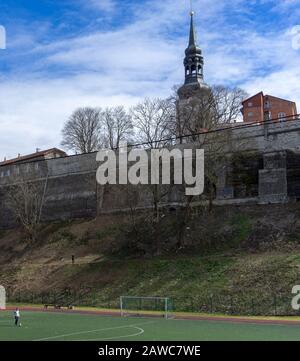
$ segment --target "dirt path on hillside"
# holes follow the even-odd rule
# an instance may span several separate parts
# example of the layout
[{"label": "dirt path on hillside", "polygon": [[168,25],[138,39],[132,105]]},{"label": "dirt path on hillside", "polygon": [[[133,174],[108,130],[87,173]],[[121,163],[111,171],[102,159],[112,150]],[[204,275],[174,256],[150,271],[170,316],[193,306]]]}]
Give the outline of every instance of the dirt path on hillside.
[{"label": "dirt path on hillside", "polygon": [[[11,263],[9,266],[31,267],[52,266],[59,266],[72,265],[72,259],[70,258],[63,258],[61,259],[56,261],[52,261],[48,259],[44,259],[44,261],[42,262],[29,262],[25,260],[24,261]],[[90,255],[88,256],[81,257],[77,257],[76,256],[74,265],[94,264],[101,263],[104,259],[98,256],[100,255]]]}]

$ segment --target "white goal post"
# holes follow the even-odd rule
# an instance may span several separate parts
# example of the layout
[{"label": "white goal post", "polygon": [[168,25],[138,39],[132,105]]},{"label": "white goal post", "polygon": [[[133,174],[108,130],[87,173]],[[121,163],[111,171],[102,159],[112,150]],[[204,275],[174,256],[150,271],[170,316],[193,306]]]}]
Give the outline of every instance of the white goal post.
[{"label": "white goal post", "polygon": [[0,310],[5,310],[6,308],[6,292],[4,287],[0,285]]},{"label": "white goal post", "polygon": [[169,298],[165,297],[150,297],[128,296],[120,296],[120,306],[121,316],[124,317],[134,316],[136,317],[140,316],[147,317],[147,316],[152,317],[163,317],[167,319],[171,317],[171,303]]}]

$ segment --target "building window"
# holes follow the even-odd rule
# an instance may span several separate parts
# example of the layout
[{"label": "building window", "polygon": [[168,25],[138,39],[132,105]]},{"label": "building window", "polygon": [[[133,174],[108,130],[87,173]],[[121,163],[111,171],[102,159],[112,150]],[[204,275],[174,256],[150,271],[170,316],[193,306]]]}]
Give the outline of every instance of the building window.
[{"label": "building window", "polygon": [[285,121],[286,119],[286,114],[284,112],[280,112],[279,114],[278,112],[278,117],[280,121]]},{"label": "building window", "polygon": [[39,168],[39,164],[37,163],[35,163],[35,170],[38,170]]},{"label": "building window", "polygon": [[271,107],[270,101],[268,100],[266,101],[265,102],[265,108],[268,109]]},{"label": "building window", "polygon": [[249,112],[248,115],[248,117],[253,117],[254,115],[254,113],[253,112]]},{"label": "building window", "polygon": [[270,111],[266,111],[265,113],[264,111],[264,120],[267,121],[272,119],[272,113]]},{"label": "building window", "polygon": [[252,101],[251,103],[250,101],[248,104],[248,107],[252,107],[253,105]]},{"label": "building window", "polygon": [[9,170],[8,168],[6,176],[7,175],[9,178],[10,174],[10,168]]}]

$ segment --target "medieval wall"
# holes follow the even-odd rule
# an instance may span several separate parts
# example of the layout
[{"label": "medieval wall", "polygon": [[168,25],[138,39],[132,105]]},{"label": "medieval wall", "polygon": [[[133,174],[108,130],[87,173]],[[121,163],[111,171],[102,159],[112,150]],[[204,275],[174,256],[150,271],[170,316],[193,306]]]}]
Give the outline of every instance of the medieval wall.
[{"label": "medieval wall", "polygon": [[[7,205],[7,193],[10,186],[25,180],[39,182],[45,187],[45,201],[43,211],[43,220],[49,220],[68,219],[86,217],[93,217],[104,212],[129,209],[130,207],[143,208],[152,207],[152,189],[148,186],[115,186],[111,185],[101,186],[96,184],[96,172],[97,168],[96,153],[91,153],[16,165],[4,166],[0,167],[0,227],[8,227],[14,224],[12,214]],[[292,122],[271,124],[267,126],[259,125],[243,128],[229,129],[231,136],[231,145],[224,143],[224,152],[231,152],[234,143],[235,152],[228,157],[228,164],[221,167],[216,192],[217,199],[227,201],[233,200],[237,202],[249,199],[258,203],[293,201],[300,199],[300,120]],[[178,204],[184,199],[182,187],[176,186],[171,189],[161,201],[165,204]],[[209,149],[209,139],[210,135],[206,135],[206,148]],[[190,144],[183,144],[176,147],[191,148]],[[211,136],[211,141],[215,140],[215,136]]]}]

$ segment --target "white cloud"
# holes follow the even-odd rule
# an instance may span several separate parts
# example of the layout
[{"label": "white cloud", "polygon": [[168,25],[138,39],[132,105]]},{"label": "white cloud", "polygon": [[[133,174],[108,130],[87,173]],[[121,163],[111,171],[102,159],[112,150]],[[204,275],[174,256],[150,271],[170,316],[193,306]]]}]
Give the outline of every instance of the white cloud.
[{"label": "white cloud", "polygon": [[[14,81],[0,87],[0,128],[1,140],[0,147],[1,159],[5,156],[10,157],[16,156],[18,152],[25,153],[34,151],[36,147],[43,148],[59,146],[60,140],[60,130],[64,121],[66,120],[73,110],[79,106],[97,106],[116,105],[123,104],[132,105],[137,102],[138,98],[134,96],[123,94],[107,94],[105,87],[111,80],[101,78],[93,77],[89,75],[61,80],[49,80],[45,83],[44,79],[36,80],[29,80],[24,83]],[[22,100],[17,102],[15,99]],[[147,84],[151,87],[153,84]]]},{"label": "white cloud", "polygon": [[[135,7],[132,14],[133,20],[130,24],[108,31],[95,30],[86,35],[51,42],[46,45],[40,43],[27,32],[26,37],[32,46],[12,60],[18,65],[16,75],[1,78],[0,86],[0,158],[34,151],[36,147],[43,148],[59,146],[61,129],[65,120],[76,107],[87,105],[100,106],[123,104],[130,106],[145,96],[167,96],[174,84],[182,83],[184,74],[182,62],[187,41],[189,21],[188,16],[188,7],[185,1],[154,0]],[[289,28],[295,24],[286,23],[286,30],[278,32],[275,28],[259,33],[255,23],[243,27],[234,23],[234,17],[227,21],[228,2],[224,0],[213,2],[209,0],[202,0],[195,3],[198,38],[205,55],[205,76],[208,83],[238,84],[250,93],[256,93],[260,90],[300,102],[300,88],[298,84],[300,63],[299,51],[293,49]],[[239,16],[250,10],[246,0],[232,0],[231,6]],[[97,6],[98,11],[110,11],[115,3],[89,0],[88,5]],[[23,63],[23,59],[32,56],[33,64]],[[21,42],[19,37],[14,42],[16,49]]]},{"label": "white cloud", "polygon": [[106,12],[110,12],[114,10],[115,6],[115,4],[114,0],[84,0],[85,6],[89,6],[95,9]]}]

